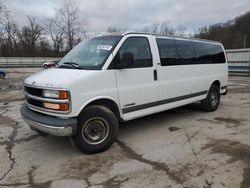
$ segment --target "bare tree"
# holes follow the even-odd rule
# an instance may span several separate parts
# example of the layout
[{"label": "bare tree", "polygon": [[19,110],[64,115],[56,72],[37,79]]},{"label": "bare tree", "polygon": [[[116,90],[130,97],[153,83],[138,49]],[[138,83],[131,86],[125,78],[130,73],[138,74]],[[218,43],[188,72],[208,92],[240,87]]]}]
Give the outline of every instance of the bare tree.
[{"label": "bare tree", "polygon": [[45,19],[44,23],[44,27],[45,31],[50,37],[53,43],[53,45],[54,51],[58,53],[63,47],[63,37],[64,33],[63,29],[61,29],[63,26],[59,28],[58,26],[59,24],[57,18],[57,17],[53,18],[49,18]]},{"label": "bare tree", "polygon": [[[52,56],[58,55],[60,56],[64,54],[63,50],[69,50],[81,40],[81,37],[85,36],[85,26],[84,22],[81,22],[79,15],[78,16],[79,11],[77,7],[73,2],[75,0],[64,0],[64,1],[61,7],[58,11],[56,16],[45,20],[43,25],[40,25],[36,17],[28,17],[28,24],[24,26],[19,30],[17,24],[11,18],[11,13],[7,9],[7,7],[3,5],[2,0],[0,3],[0,56],[10,56],[21,55],[26,56],[45,55]],[[67,48],[64,49],[64,46],[67,42]],[[53,42],[53,49],[52,51],[51,44]]]},{"label": "bare tree", "polygon": [[64,0],[64,2],[61,8],[59,9],[58,14],[58,20],[57,25],[63,32],[66,38],[68,46],[68,50],[72,49],[74,45],[78,42],[81,35],[84,31],[84,27],[83,22],[82,24],[78,15],[79,10],[74,3],[70,0]]},{"label": "bare tree", "polygon": [[18,29],[16,23],[12,22],[14,21],[8,20],[6,24],[5,23],[6,39],[6,44],[7,48],[11,51],[19,49],[18,48]]},{"label": "bare tree", "polygon": [[3,54],[3,50],[2,52],[4,41],[4,37],[5,39],[4,34],[4,17],[6,9],[6,8],[0,1],[0,56],[4,55]]},{"label": "bare tree", "polygon": [[160,34],[171,35],[175,35],[176,31],[175,29],[169,26],[168,22],[153,22],[152,24],[144,27],[138,30],[139,32],[150,33]]},{"label": "bare tree", "polygon": [[153,22],[149,27],[149,28],[151,32],[152,33],[163,34],[163,30],[165,29],[164,26],[165,26],[164,23],[157,22]]},{"label": "bare tree", "polygon": [[1,18],[0,22],[1,26],[0,36],[0,42],[2,49],[1,51],[4,51],[6,55],[10,55],[12,53],[16,53],[13,51],[16,51],[18,47],[18,29],[16,23],[11,19],[10,14],[10,13],[5,6],[0,4],[0,12]]},{"label": "bare tree", "polygon": [[158,25],[160,25],[159,28],[160,26],[159,32],[160,34],[171,35],[176,35],[176,29],[172,27],[167,23],[169,22],[163,22]]},{"label": "bare tree", "polygon": [[42,34],[42,27],[37,23],[37,19],[34,17],[30,17],[28,16],[29,25],[28,26],[24,26],[19,34],[19,37],[24,49],[26,48],[31,54],[32,55],[33,55],[35,50],[36,44],[39,38]]},{"label": "bare tree", "polygon": [[112,26],[110,26],[109,28],[108,26],[107,32],[110,33],[121,33],[125,31],[126,30],[118,27]]},{"label": "bare tree", "polygon": [[9,15],[9,10],[8,12],[7,7],[0,2],[0,25],[3,25],[6,21],[6,16]]},{"label": "bare tree", "polygon": [[184,33],[186,32],[186,27],[184,25],[180,25],[176,28],[176,32],[175,35],[180,36],[188,36]]}]

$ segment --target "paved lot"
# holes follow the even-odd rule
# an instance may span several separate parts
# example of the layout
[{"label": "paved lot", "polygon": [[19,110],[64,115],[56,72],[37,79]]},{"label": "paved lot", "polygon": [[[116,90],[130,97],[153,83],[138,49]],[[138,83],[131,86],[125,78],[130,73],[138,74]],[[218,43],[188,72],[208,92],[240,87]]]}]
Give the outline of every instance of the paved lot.
[{"label": "paved lot", "polygon": [[[18,109],[23,102],[21,80],[32,72],[38,71],[38,69],[9,69],[10,74],[7,80],[0,80],[0,187],[75,187],[96,187],[101,188],[120,187],[125,188],[140,187],[144,188],[148,187],[199,188],[245,188],[250,187],[250,77],[230,77],[229,95],[222,97],[220,108],[216,112],[208,113],[201,111],[198,103],[138,119],[121,125],[120,134],[115,144],[106,152],[94,155],[85,155],[80,153],[72,147],[68,139],[49,136],[44,138],[31,131],[21,118]],[[25,71],[24,76],[21,71]]]}]

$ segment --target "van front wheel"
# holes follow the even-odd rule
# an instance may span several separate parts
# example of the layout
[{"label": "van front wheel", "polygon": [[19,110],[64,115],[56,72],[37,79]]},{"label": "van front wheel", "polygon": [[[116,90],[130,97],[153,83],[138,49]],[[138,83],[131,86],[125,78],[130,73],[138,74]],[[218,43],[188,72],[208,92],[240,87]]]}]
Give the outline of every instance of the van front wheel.
[{"label": "van front wheel", "polygon": [[218,107],[220,102],[220,96],[219,87],[215,85],[212,85],[210,88],[208,93],[206,99],[202,100],[201,103],[202,109],[206,111],[211,112],[217,110]]},{"label": "van front wheel", "polygon": [[77,133],[73,136],[71,136],[71,141],[74,146],[82,152],[87,153],[96,153],[101,152],[109,148],[113,143],[115,139],[118,134],[118,121],[116,117],[112,111],[107,108],[103,106],[97,105],[92,105],[94,106],[87,107],[81,114],[78,118]]}]

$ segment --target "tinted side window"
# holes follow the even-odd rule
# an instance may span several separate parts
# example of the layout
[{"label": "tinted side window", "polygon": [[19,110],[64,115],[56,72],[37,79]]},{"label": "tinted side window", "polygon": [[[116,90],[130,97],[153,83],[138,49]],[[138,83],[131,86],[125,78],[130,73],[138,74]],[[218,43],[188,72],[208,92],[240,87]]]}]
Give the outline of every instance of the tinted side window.
[{"label": "tinted side window", "polygon": [[150,49],[150,46],[147,38],[143,37],[131,37],[127,39],[126,40],[123,44],[118,53],[119,58],[122,59],[123,54],[127,52],[129,52],[133,54],[134,58],[134,65],[128,68],[150,67],[153,65],[152,62],[152,57]]},{"label": "tinted side window", "polygon": [[221,45],[209,43],[199,42],[193,42],[193,45],[195,49],[196,53],[196,60],[197,64],[201,64],[216,63],[224,63],[226,62],[224,52],[221,46]]},{"label": "tinted side window", "polygon": [[163,66],[172,65],[176,65],[177,52],[176,48],[175,41],[171,39],[156,39],[156,41],[158,46],[160,57],[162,67]]},{"label": "tinted side window", "polygon": [[178,60],[178,64],[184,65],[187,64],[194,64],[195,62],[195,55],[192,43],[189,41],[180,40],[176,40],[177,49],[178,51],[178,55],[179,59]]}]

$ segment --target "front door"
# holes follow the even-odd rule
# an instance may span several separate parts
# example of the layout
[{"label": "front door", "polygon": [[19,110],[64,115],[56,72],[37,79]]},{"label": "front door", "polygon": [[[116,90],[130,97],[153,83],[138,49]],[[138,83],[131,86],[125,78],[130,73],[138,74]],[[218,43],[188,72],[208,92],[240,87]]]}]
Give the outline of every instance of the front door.
[{"label": "front door", "polygon": [[124,42],[116,55],[119,56],[118,59],[122,58],[124,53],[128,52],[133,54],[134,59],[134,63],[132,66],[122,69],[117,69],[116,72],[117,85],[119,96],[119,100],[123,113],[123,118],[126,120],[132,119],[144,115],[149,114],[150,110],[149,109],[153,103],[157,101],[158,96],[157,83],[157,77],[154,66],[153,61],[150,45],[149,38],[147,37],[128,37]]}]

